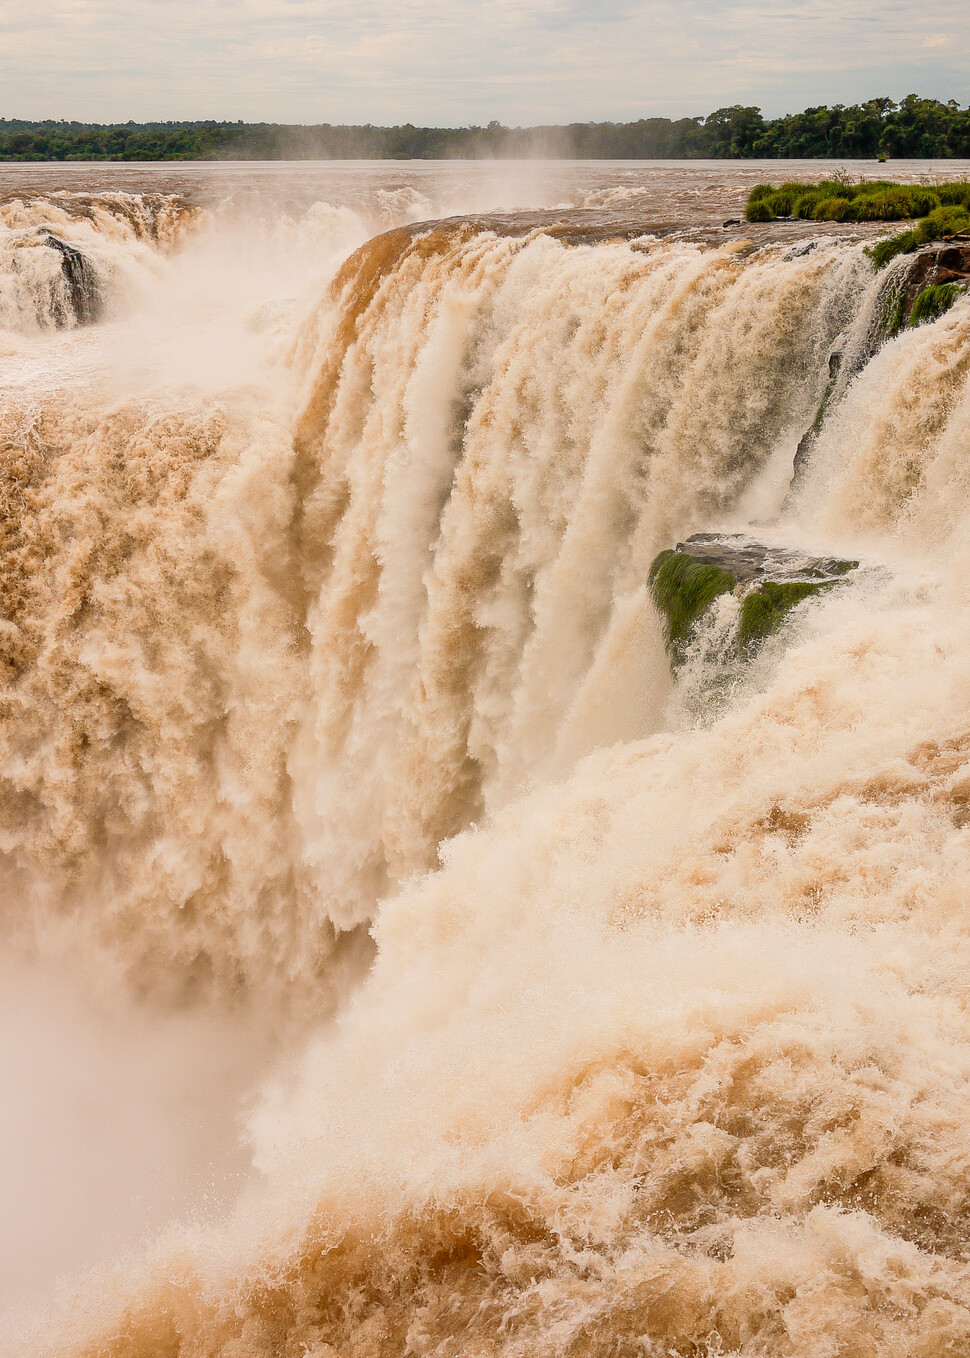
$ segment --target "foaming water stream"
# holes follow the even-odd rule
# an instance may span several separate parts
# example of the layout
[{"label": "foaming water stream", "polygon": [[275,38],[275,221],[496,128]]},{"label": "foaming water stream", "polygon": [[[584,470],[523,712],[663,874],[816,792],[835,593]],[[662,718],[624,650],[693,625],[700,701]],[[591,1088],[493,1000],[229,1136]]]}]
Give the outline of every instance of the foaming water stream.
[{"label": "foaming water stream", "polygon": [[[76,1196],[82,1215],[122,1142],[133,1182],[156,1157],[173,1187],[121,1222],[93,1208],[88,1263],[121,1252],[204,1199],[215,1165],[245,1185],[76,1293],[33,1350],[95,1358],[384,1358],[391,1354],[834,1358],[960,1354],[970,1342],[968,801],[970,653],[967,571],[970,305],[878,347],[879,284],[859,244],[829,238],[807,250],[647,238],[569,245],[537,229],[510,236],[471,227],[396,228],[370,241],[345,210],[322,209],[270,225],[200,221],[97,328],[14,339],[10,371],[38,378],[6,386],[0,812],[5,933],[24,955],[71,962],[79,989],[137,1014],[120,1046],[81,1043],[76,1085],[127,1084],[128,1101],[106,1103]],[[646,577],[655,554],[691,533],[718,529],[864,561],[852,579],[798,607],[752,661],[724,676],[736,599],[721,599],[674,683]],[[9,1016],[38,1014],[24,1058],[57,1068],[75,1001],[13,980]],[[94,379],[71,385],[30,367],[41,351],[84,354]],[[211,1083],[215,1108],[201,1139],[160,1105],[194,1102]],[[830,405],[793,494],[788,487],[795,452],[828,391]],[[831,353],[848,355],[832,395]]]}]

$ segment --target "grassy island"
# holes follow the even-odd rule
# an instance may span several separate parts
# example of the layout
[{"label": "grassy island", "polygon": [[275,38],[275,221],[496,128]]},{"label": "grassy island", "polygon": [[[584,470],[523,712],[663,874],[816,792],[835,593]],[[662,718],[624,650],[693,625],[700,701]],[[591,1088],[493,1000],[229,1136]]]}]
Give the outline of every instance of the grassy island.
[{"label": "grassy island", "polygon": [[814,185],[796,182],[757,185],[750,193],[745,214],[748,222],[757,223],[791,218],[838,222],[887,222],[914,221],[914,226],[874,244],[869,251],[877,268],[883,267],[899,254],[912,252],[921,245],[970,233],[970,182],[963,181],[925,185],[903,184],[879,179],[850,183],[847,177],[824,180]]}]

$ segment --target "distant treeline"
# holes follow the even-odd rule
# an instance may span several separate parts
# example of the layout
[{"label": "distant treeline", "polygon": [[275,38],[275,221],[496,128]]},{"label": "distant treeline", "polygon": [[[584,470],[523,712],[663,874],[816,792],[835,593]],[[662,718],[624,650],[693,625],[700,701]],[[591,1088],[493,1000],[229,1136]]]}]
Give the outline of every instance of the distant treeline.
[{"label": "distant treeline", "polygon": [[970,157],[970,108],[909,95],[899,103],[883,97],[852,106],[822,106],[774,119],[764,119],[759,108],[734,105],[702,117],[678,119],[653,118],[627,123],[577,123],[556,127],[508,128],[493,120],[487,127],[444,128],[258,124],[205,121],[99,125],[73,122],[0,119],[0,160],[10,160],[378,159],[519,158],[531,157],[609,159],[749,158],[933,158]]}]

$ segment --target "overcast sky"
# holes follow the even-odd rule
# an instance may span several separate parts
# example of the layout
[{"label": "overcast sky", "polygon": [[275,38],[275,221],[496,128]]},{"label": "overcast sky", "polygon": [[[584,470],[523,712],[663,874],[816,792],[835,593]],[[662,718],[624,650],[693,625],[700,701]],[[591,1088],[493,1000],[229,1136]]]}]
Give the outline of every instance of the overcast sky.
[{"label": "overcast sky", "polygon": [[304,122],[357,122],[462,125],[496,119],[513,124],[704,113],[729,102],[755,103],[771,116],[810,105],[913,92],[970,103],[970,0],[653,0],[283,0],[0,0],[0,116],[120,120],[215,118]]}]

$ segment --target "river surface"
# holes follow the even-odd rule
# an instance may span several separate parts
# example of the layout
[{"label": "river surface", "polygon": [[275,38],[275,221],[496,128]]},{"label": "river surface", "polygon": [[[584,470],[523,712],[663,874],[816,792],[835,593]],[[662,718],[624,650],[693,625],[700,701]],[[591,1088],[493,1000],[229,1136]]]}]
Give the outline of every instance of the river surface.
[{"label": "river surface", "polygon": [[464,213],[568,207],[589,208],[622,204],[637,208],[645,216],[693,219],[704,226],[742,213],[748,192],[755,184],[785,179],[811,181],[841,172],[851,177],[921,183],[968,177],[970,161],[862,161],[538,161],[418,161],[87,163],[0,163],[0,193],[61,191],[95,193],[110,191],[177,194],[208,208],[228,202],[274,210],[300,211],[318,202],[421,220]]}]

